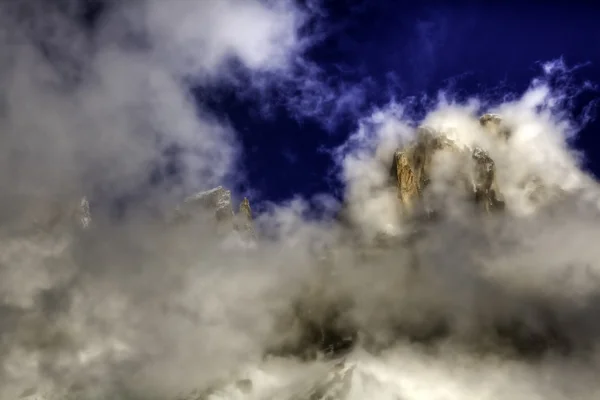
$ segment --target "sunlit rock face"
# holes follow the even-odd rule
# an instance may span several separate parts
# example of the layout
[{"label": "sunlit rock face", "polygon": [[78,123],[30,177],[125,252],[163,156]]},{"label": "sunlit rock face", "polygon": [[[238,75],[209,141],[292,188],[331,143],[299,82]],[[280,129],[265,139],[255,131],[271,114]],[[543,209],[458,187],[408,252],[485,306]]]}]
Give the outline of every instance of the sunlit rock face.
[{"label": "sunlit rock face", "polygon": [[256,240],[256,235],[253,224],[252,214],[252,210],[248,199],[244,198],[240,204],[238,213],[234,217],[234,229],[242,235],[242,237],[248,240]]},{"label": "sunlit rock face", "polygon": [[[413,142],[395,151],[390,173],[396,184],[399,197],[405,216],[443,211],[432,207],[430,189],[435,178],[444,175],[446,185],[459,186],[461,191],[487,212],[491,212],[504,209],[504,201],[496,176],[496,164],[489,154],[480,147],[471,148],[458,144],[441,132],[424,127],[419,129]],[[500,117],[490,114],[486,114],[480,118],[481,125],[494,136],[499,139],[508,139],[508,131],[500,125],[501,121]],[[443,162],[443,168],[435,159],[440,157],[451,158],[454,163]],[[446,169],[453,164],[450,170],[439,171],[442,168]]]}]

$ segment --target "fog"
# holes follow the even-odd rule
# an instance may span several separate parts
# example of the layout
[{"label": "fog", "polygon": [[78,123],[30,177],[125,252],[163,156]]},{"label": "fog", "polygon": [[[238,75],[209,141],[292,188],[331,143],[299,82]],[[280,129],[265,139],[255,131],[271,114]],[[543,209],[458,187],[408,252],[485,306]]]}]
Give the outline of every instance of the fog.
[{"label": "fog", "polygon": [[[255,246],[236,246],[235,233],[220,235],[209,214],[192,224],[175,226],[143,211],[116,221],[100,205],[86,230],[56,221],[76,207],[82,196],[122,195],[141,189],[152,167],[173,145],[181,149],[182,178],[176,184],[160,186],[144,201],[161,210],[173,209],[188,193],[236,183],[235,164],[242,150],[232,126],[195,103],[189,85],[250,84],[238,90],[265,92],[302,82],[313,87],[289,107],[313,117],[337,96],[302,59],[311,39],[299,33],[314,9],[300,9],[288,2],[244,1],[154,1],[113,3],[92,32],[75,18],[82,12],[76,2],[63,2],[60,8],[44,1],[0,4],[0,78],[3,89],[0,105],[1,218],[0,239],[0,399],[168,399],[247,378],[242,388],[231,386],[211,398],[294,398],[335,368],[311,333],[311,323],[353,336],[352,345],[343,356],[345,368],[355,368],[346,398],[461,399],[465,398],[566,399],[597,398],[598,278],[598,190],[596,182],[581,169],[581,158],[568,145],[581,125],[568,117],[569,97],[565,88],[550,86],[549,77],[570,72],[560,61],[546,64],[541,76],[518,98],[496,104],[477,98],[458,103],[446,92],[417,124],[399,101],[359,116],[359,128],[333,153],[344,187],[345,221],[306,219],[308,198],[273,205],[254,217],[259,238]],[[414,139],[418,124],[443,132],[463,148],[482,147],[495,161],[499,186],[508,206],[503,214],[479,215],[448,178],[458,162],[444,153],[434,160],[431,194],[435,204],[447,217],[424,224],[418,240],[407,240],[415,226],[404,222],[395,188],[390,186],[389,173],[394,150]],[[507,141],[491,134],[477,120],[484,111],[498,114],[512,134]],[[533,177],[547,189],[535,202],[528,195]],[[360,90],[349,88],[341,97],[344,107],[359,101]],[[398,239],[383,249],[372,244],[384,232]],[[333,209],[343,206],[324,193],[320,201]],[[245,80],[237,79],[238,67],[244,71]]]}]

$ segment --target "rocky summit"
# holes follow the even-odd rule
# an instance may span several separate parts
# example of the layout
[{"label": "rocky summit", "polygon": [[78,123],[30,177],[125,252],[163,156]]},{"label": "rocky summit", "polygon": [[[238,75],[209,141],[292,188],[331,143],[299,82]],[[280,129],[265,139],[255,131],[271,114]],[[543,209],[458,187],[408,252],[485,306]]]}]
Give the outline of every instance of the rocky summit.
[{"label": "rocky summit", "polygon": [[[461,185],[471,198],[487,212],[493,212],[504,208],[504,202],[496,177],[496,165],[490,155],[480,147],[470,148],[463,148],[443,134],[423,126],[417,130],[416,139],[411,143],[397,150],[394,154],[390,175],[395,181],[398,191],[398,196],[405,214],[410,215],[421,212],[431,212],[424,200],[427,188],[431,182],[433,159],[441,153],[449,152],[459,159],[462,170],[458,171],[457,184]],[[485,114],[480,119],[480,124],[493,135],[508,138],[508,130],[501,126],[501,120],[499,116],[492,114]]]},{"label": "rocky summit", "polygon": [[244,241],[251,242],[256,241],[256,236],[252,219],[252,212],[249,201],[246,197],[241,201],[237,214],[234,210],[230,191],[220,186],[215,188],[197,193],[185,198],[181,204],[175,208],[174,212],[170,214],[168,219],[171,224],[189,224],[198,223],[200,218],[211,216],[216,224],[215,229],[220,235],[227,235],[233,232],[239,234]]}]

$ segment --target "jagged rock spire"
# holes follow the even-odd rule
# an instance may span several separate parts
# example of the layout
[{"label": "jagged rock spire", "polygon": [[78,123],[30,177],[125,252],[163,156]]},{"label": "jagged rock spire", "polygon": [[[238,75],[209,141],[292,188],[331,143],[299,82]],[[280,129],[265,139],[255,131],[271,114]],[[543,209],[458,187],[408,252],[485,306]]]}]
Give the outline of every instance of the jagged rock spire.
[{"label": "jagged rock spire", "polygon": [[193,217],[196,213],[208,210],[212,210],[217,221],[230,221],[234,215],[232,206],[231,205],[231,192],[225,189],[221,186],[205,191],[194,194],[185,198],[180,206],[176,208],[176,214],[182,219],[188,219]]},{"label": "jagged rock spire", "polygon": [[[462,180],[472,192],[474,201],[482,206],[488,212],[505,208],[496,179],[496,167],[493,160],[486,151],[478,147],[471,149],[462,149],[442,134],[427,128],[419,128],[415,141],[400,149],[395,152],[390,174],[398,189],[398,197],[400,201],[405,215],[412,216],[421,211],[428,211],[423,203],[425,190],[431,181],[433,156],[439,151],[450,151],[460,156],[470,154],[473,164],[471,183],[465,175]],[[509,137],[509,131],[501,125],[500,117],[494,114],[486,114],[480,118],[480,123],[488,130],[505,138]]]},{"label": "jagged rock spire", "polygon": [[237,215],[237,222],[235,227],[237,231],[241,233],[248,238],[255,239],[256,237],[253,225],[252,212],[248,198],[244,197],[239,207],[239,212]]},{"label": "jagged rock spire", "polygon": [[170,221],[176,223],[191,222],[196,216],[205,215],[212,212],[220,232],[227,234],[236,231],[241,234],[244,239],[249,240],[254,240],[256,235],[254,229],[250,204],[248,199],[244,198],[239,207],[239,211],[236,215],[232,203],[231,191],[219,186],[218,187],[189,196],[185,198],[182,204],[176,208],[174,214],[170,217]]},{"label": "jagged rock spire", "polygon": [[454,151],[458,150],[452,142],[443,136],[436,136],[433,131],[427,128],[420,128],[417,133],[417,140],[405,147],[397,150],[394,154],[394,158],[390,174],[395,178],[398,189],[398,196],[406,213],[411,214],[415,212],[415,208],[418,204],[423,195],[423,192],[430,182],[432,157],[436,151],[448,149]]}]

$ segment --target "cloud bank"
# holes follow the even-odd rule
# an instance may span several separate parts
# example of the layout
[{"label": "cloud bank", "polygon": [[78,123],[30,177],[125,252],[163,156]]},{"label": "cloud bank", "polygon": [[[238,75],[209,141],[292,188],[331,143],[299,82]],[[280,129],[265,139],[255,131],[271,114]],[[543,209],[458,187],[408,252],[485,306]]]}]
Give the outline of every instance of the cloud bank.
[{"label": "cloud bank", "polygon": [[[402,237],[411,228],[402,221],[395,191],[388,186],[392,151],[414,138],[417,122],[407,115],[408,104],[392,103],[361,119],[357,132],[335,154],[345,187],[346,222],[305,219],[306,203],[301,199],[273,206],[256,218],[265,239],[253,250],[224,247],[209,218],[193,226],[169,227],[148,216],[116,224],[96,213],[93,228],[75,235],[59,226],[48,232],[19,228],[54,204],[59,208],[84,194],[129,192],[144,186],[151,166],[173,147],[180,149],[184,176],[176,187],[160,188],[157,202],[166,205],[190,191],[229,183],[239,150],[232,128],[196,105],[187,86],[238,82],[239,67],[258,89],[294,87],[299,78],[295,69],[308,40],[298,33],[308,15],[287,2],[228,1],[190,2],[145,1],[110,5],[93,32],[75,18],[81,12],[76,3],[21,2],[1,4],[0,78],[4,88],[0,118],[2,241],[0,253],[0,400],[39,395],[45,398],[168,398],[247,375],[252,379],[248,393],[223,394],[224,398],[292,398],[293,382],[311,380],[330,366],[309,356],[319,340],[318,327],[356,333],[355,349],[348,357],[362,368],[350,393],[357,398],[501,398],[595,398],[598,386],[589,371],[597,372],[597,249],[598,189],[567,144],[579,127],[567,113],[572,92],[564,86],[552,87],[549,77],[569,72],[549,63],[544,76],[517,99],[493,105],[481,98],[458,104],[442,95],[421,123],[447,134],[463,147],[481,146],[494,157],[508,208],[504,215],[482,219],[455,193],[445,174],[457,165],[443,156],[435,162],[432,189],[448,218],[425,226],[423,239],[382,249],[370,245],[381,232]],[[482,111],[499,113],[513,134],[505,143],[484,132],[476,119]],[[319,89],[304,92],[308,116],[320,115],[319,97],[330,103],[333,93],[310,72],[306,81]],[[531,204],[527,184],[534,176],[559,197],[542,197],[542,204]],[[497,327],[526,332],[518,341]],[[322,202],[331,208],[331,200],[324,194]]]}]

